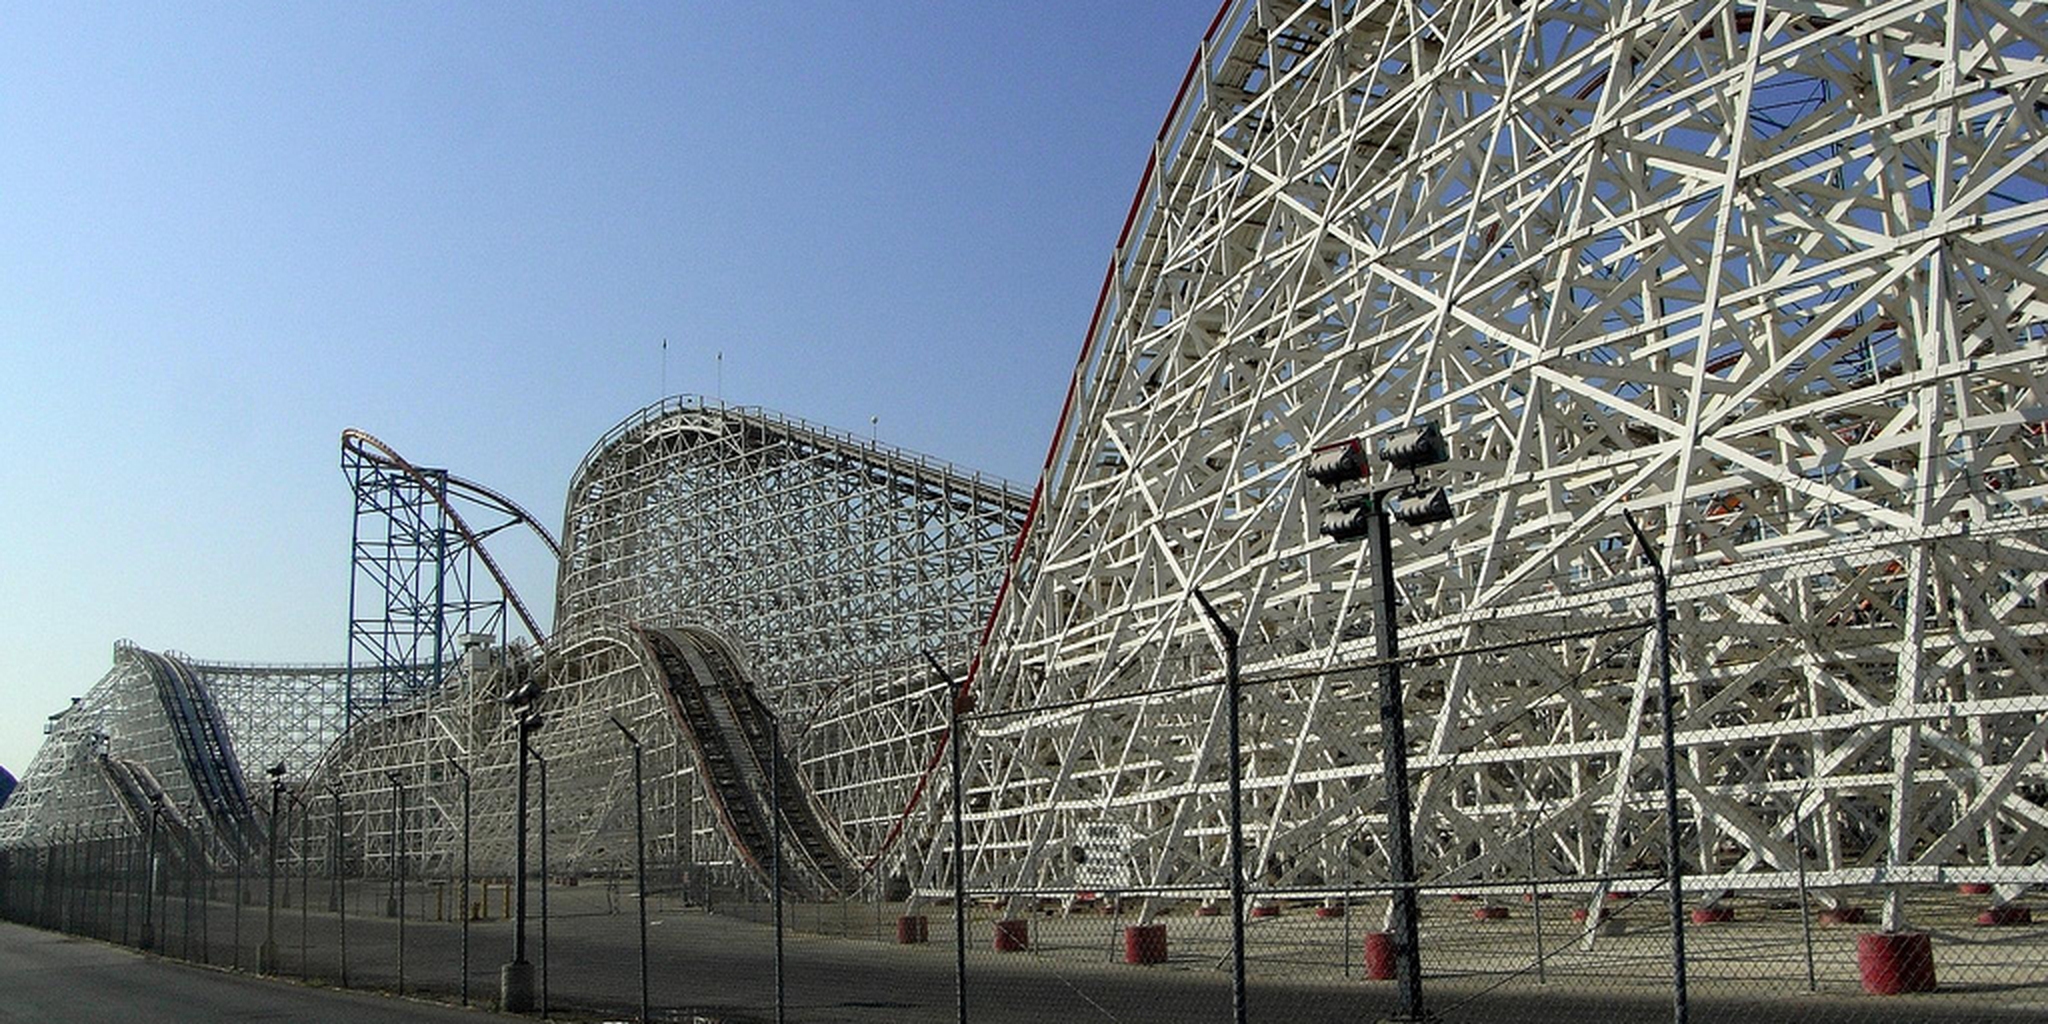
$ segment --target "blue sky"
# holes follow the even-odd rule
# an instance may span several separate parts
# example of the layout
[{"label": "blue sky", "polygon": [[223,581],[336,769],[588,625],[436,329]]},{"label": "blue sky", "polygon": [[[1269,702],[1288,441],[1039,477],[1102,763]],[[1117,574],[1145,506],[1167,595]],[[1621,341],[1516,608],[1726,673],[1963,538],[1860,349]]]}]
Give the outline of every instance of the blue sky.
[{"label": "blue sky", "polygon": [[[350,498],[338,465],[338,434],[352,425],[382,437],[408,457],[496,487],[557,526],[569,473],[604,430],[663,393],[662,339],[667,338],[666,392],[713,394],[855,432],[873,428],[884,441],[1029,483],[1043,457],[1106,262],[1157,131],[1215,6],[1205,0],[1098,3],[819,3],[388,4],[17,3],[0,16],[0,613],[0,765],[25,770],[46,718],[105,673],[117,638],[218,660],[336,662],[345,652]],[[529,604],[547,606],[553,579],[542,555],[505,551]]]}]

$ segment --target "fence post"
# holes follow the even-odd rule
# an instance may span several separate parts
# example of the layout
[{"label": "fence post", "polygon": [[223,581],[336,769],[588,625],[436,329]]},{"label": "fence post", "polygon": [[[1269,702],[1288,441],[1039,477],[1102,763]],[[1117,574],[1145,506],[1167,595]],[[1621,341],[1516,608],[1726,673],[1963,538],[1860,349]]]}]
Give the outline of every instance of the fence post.
[{"label": "fence post", "polygon": [[1536,833],[1548,813],[1547,803],[1540,808],[1536,819],[1532,824],[1528,834],[1530,883],[1529,894],[1534,936],[1537,980],[1541,984],[1547,984],[1546,967],[1547,949],[1544,937],[1542,906],[1544,895],[1540,885],[1540,872],[1536,849]]},{"label": "fence post", "polygon": [[264,940],[259,950],[258,969],[260,973],[271,974],[277,972],[277,952],[275,942],[275,934],[277,895],[276,884],[279,826],[279,800],[284,788],[282,778],[285,768],[283,761],[267,770],[271,778],[271,798],[266,875],[266,919]]},{"label": "fence post", "polygon": [[1245,933],[1246,905],[1243,864],[1242,771],[1240,742],[1241,696],[1239,682],[1239,634],[1216,611],[1201,589],[1197,587],[1192,592],[1209,627],[1212,641],[1224,656],[1227,712],[1228,810],[1230,845],[1229,867],[1232,908],[1232,969],[1233,1021],[1237,1024],[1246,1024],[1247,1016]]},{"label": "fence post", "polygon": [[786,1010],[784,960],[784,907],[782,861],[782,816],[780,779],[782,766],[779,724],[779,715],[771,711],[769,715],[770,767],[772,883],[775,933],[774,966],[776,1024],[784,1024]]},{"label": "fence post", "polygon": [[946,688],[948,703],[948,741],[950,748],[952,855],[957,1024],[968,1024],[965,952],[966,916],[961,734],[960,715],[968,698],[965,676],[956,682],[942,667],[935,656],[928,651],[926,657],[933,671]]},{"label": "fence post", "polygon": [[461,922],[460,967],[461,973],[460,992],[462,1005],[468,1006],[470,1002],[469,964],[470,960],[470,915],[472,796],[472,783],[470,773],[454,756],[448,755],[446,759],[451,768],[458,773],[462,781],[463,811],[462,877],[458,902],[458,912]]},{"label": "fence post", "polygon": [[339,943],[338,960],[340,986],[349,987],[348,958],[347,891],[345,866],[346,860],[346,844],[345,807],[341,790],[338,786],[329,789],[334,801],[335,825],[335,838],[334,869],[336,877]]},{"label": "fence post", "polygon": [[1807,881],[1803,844],[1804,797],[1807,790],[1803,789],[1794,804],[1792,835],[1796,865],[1808,992],[1817,991],[1817,984],[1812,926],[1812,918]]},{"label": "fence post", "polygon": [[310,821],[311,805],[303,799],[301,794],[294,794],[293,803],[298,812],[299,860],[301,889],[300,893],[301,925],[300,931],[301,975],[302,981],[310,977],[309,917],[310,913],[310,850],[311,836]]},{"label": "fence post", "polygon": [[201,885],[200,919],[201,927],[201,964],[211,964],[211,950],[210,909],[212,901],[213,863],[214,849],[218,837],[210,827],[205,829],[199,847],[199,869]]},{"label": "fence post", "polygon": [[1673,1024],[1687,1024],[1689,1011],[1685,948],[1685,917],[1681,841],[1677,795],[1675,744],[1675,714],[1671,675],[1669,585],[1661,560],[1631,512],[1624,508],[1624,520],[1641,547],[1644,562],[1652,572],[1655,589],[1656,652],[1662,710],[1663,774],[1665,805],[1669,907],[1672,932]]},{"label": "fence post", "polygon": [[239,846],[234,852],[233,939],[233,950],[231,956],[231,962],[234,969],[239,970],[240,966],[239,958],[242,939],[242,910],[244,899],[244,873],[245,853]]},{"label": "fence post", "polygon": [[385,772],[394,789],[392,829],[393,864],[391,873],[396,891],[397,936],[396,979],[397,992],[402,997],[405,990],[405,966],[407,899],[405,874],[404,825],[405,793],[402,778],[396,772]]},{"label": "fence post", "polygon": [[536,750],[533,755],[539,766],[539,809],[540,825],[539,848],[540,944],[540,986],[539,1013],[544,1020],[549,1014],[549,934],[551,917],[549,907],[550,880],[549,867],[549,761]]},{"label": "fence post", "polygon": [[640,1009],[639,1024],[647,1024],[649,1016],[647,904],[646,880],[643,788],[643,748],[636,736],[614,716],[608,716],[632,748],[634,761],[635,830],[636,842],[636,884],[638,899]]},{"label": "fence post", "polygon": [[156,843],[162,808],[161,797],[153,797],[151,801],[151,812],[146,844],[144,850],[144,889],[138,948],[148,950],[155,948],[156,912]]}]

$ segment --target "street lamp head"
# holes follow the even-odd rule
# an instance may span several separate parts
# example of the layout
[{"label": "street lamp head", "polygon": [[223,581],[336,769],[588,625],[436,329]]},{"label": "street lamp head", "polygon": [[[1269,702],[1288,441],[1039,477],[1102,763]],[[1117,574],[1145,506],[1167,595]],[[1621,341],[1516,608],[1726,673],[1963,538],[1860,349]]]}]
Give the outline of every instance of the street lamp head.
[{"label": "street lamp head", "polygon": [[515,708],[521,708],[529,705],[540,696],[541,687],[537,680],[529,679],[515,688],[502,698],[502,703]]},{"label": "street lamp head", "polygon": [[267,775],[274,781],[281,780],[286,771],[286,763],[281,760],[266,769]]},{"label": "street lamp head", "polygon": [[523,714],[519,720],[519,732],[522,738],[530,735],[540,730],[544,725],[546,720],[544,715],[536,714]]}]

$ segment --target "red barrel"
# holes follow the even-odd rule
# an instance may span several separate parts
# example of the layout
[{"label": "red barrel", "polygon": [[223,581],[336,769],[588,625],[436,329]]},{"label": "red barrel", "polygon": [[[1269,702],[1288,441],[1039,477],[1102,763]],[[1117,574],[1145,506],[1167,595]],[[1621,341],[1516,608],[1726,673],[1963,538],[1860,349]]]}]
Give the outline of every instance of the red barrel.
[{"label": "red barrel", "polygon": [[1365,935],[1364,952],[1364,965],[1367,978],[1375,980],[1388,980],[1395,977],[1395,947],[1389,932],[1372,932]]},{"label": "red barrel", "polygon": [[2031,911],[2029,907],[2016,904],[2006,904],[1988,908],[1977,915],[1976,922],[1979,926],[2002,927],[2028,925],[2032,923]]},{"label": "red barrel", "polygon": [[1273,903],[1257,903],[1250,908],[1249,915],[1254,918],[1266,918],[1280,916],[1281,911],[1280,905]]},{"label": "red barrel", "polygon": [[1167,943],[1166,928],[1164,924],[1126,926],[1124,930],[1124,959],[1127,964],[1154,964],[1166,962],[1167,957]]},{"label": "red barrel", "polygon": [[1899,933],[1868,933],[1858,937],[1857,957],[1861,983],[1865,991],[1875,995],[1892,995],[1933,990],[1936,986],[1935,969],[1930,938],[1926,933],[1903,932]]},{"label": "red barrel", "polygon": [[1862,907],[1849,905],[1839,905],[1839,906],[1822,910],[1818,916],[1820,923],[1826,926],[1835,926],[1864,923],[1866,914]]},{"label": "red barrel", "polygon": [[1962,895],[1987,895],[1991,893],[1993,887],[1988,883],[1978,882],[1960,883],[1956,890]]},{"label": "red barrel", "polygon": [[1735,921],[1735,908],[1731,906],[1718,905],[1700,907],[1693,909],[1690,915],[1692,923],[1701,925],[1717,923],[1726,923]]},{"label": "red barrel", "polygon": [[896,918],[896,941],[900,944],[915,944],[928,942],[928,918],[923,915],[907,915]]},{"label": "red barrel", "polygon": [[1509,907],[1497,905],[1486,905],[1472,909],[1472,918],[1476,921],[1503,920],[1510,918]]},{"label": "red barrel", "polygon": [[1029,921],[1024,919],[1005,919],[995,922],[994,939],[994,950],[1001,952],[1014,952],[1029,949]]}]

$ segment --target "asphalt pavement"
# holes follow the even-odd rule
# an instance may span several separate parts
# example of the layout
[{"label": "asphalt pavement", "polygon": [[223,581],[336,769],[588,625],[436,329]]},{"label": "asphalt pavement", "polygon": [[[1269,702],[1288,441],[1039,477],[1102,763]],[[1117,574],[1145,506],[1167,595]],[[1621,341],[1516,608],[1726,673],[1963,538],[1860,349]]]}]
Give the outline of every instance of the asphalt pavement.
[{"label": "asphalt pavement", "polygon": [[[151,915],[158,957],[113,944],[138,941],[145,917],[140,903],[103,893],[75,900],[67,925],[114,942],[83,939],[11,925],[0,926],[0,1020],[150,1023],[161,1021],[471,1021],[513,1019],[417,1001],[459,1002],[466,977],[471,1001],[491,1006],[516,939],[501,885],[492,892],[490,919],[471,922],[465,975],[462,932],[444,892],[414,894],[402,938],[383,885],[351,887],[345,924],[320,888],[302,880],[274,918],[263,904],[165,898]],[[783,939],[778,999],[776,932],[765,924],[657,898],[649,921],[648,992],[653,1021],[706,1024],[948,1024],[958,1019],[952,923],[942,910],[931,917],[927,944],[897,945],[893,907],[793,908],[805,927]],[[1028,950],[994,952],[989,919],[972,921],[967,955],[968,1019],[976,1024],[1177,1024],[1232,1020],[1226,929],[1219,918],[1173,917],[1170,958],[1146,967],[1121,962],[1122,919],[1034,917]],[[1689,1012],[1693,1024],[2001,1024],[2048,1019],[2044,970],[2037,930],[1988,939],[1943,938],[1946,965],[1995,951],[2011,960],[1988,986],[1946,966],[1942,992],[1889,998],[1861,994],[1839,938],[1818,992],[1805,991],[1798,959],[1760,923],[1758,932],[1717,954],[1707,931],[1699,935],[1701,986]],[[1673,1019],[1662,936],[1635,932],[1587,952],[1564,940],[1546,978],[1532,977],[1518,948],[1463,914],[1431,916],[1431,940],[1446,945],[1461,936],[1494,936],[1443,963],[1428,980],[1429,1007],[1446,1024],[1487,1021],[1659,1024]],[[1363,925],[1296,912],[1256,923],[1247,1019],[1264,1024],[1369,1024],[1396,1014],[1394,986],[1358,977],[1356,952]],[[545,944],[538,919],[529,923],[527,945],[555,1018],[585,1021],[628,1020],[637,1014],[640,986],[639,933],[631,895],[589,885],[556,889]],[[252,976],[266,934],[276,943],[279,978]],[[412,997],[337,992],[346,971],[346,985]]]},{"label": "asphalt pavement", "polygon": [[196,1022],[287,1024],[346,1021],[355,1024],[476,1024],[522,1018],[385,995],[323,988],[196,966],[132,951],[112,944],[0,922],[0,1022],[88,1024],[190,1024]]}]

